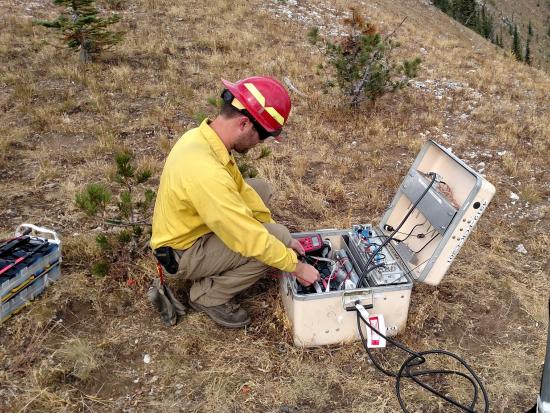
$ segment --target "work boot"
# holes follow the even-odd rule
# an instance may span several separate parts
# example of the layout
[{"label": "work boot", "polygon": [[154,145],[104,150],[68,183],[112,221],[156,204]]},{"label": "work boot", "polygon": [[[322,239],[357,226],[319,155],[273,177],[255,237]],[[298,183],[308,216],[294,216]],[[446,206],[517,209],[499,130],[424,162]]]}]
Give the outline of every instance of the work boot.
[{"label": "work boot", "polygon": [[213,321],[222,326],[229,328],[238,328],[246,326],[250,324],[251,320],[246,310],[242,309],[238,304],[231,301],[220,305],[209,307],[204,306],[196,302],[188,301],[191,307],[200,312],[205,312]]}]

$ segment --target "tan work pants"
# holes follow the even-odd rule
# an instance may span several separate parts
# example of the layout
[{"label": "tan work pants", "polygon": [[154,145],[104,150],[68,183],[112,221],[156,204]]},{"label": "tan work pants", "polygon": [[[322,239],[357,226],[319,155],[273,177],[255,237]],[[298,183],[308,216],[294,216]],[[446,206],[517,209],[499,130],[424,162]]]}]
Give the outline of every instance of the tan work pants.
[{"label": "tan work pants", "polygon": [[[183,251],[176,251],[179,258],[179,267],[177,275],[194,281],[190,291],[190,301],[209,307],[219,305],[227,302],[237,294],[251,286],[265,274],[270,267],[253,258],[245,257],[228,248],[215,234],[211,233],[200,238],[189,248]],[[246,181],[260,196],[267,206],[273,193],[267,182],[261,179],[247,179]],[[289,247],[291,240],[291,235],[285,226],[278,224],[264,224],[267,230]]]}]

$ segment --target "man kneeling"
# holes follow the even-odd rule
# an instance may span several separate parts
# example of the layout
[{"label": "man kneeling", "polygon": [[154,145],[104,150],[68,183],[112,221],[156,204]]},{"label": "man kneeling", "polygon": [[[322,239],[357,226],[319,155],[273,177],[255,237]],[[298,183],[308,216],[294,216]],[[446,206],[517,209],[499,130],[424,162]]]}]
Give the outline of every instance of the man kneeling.
[{"label": "man kneeling", "polygon": [[302,284],[308,286],[319,279],[319,272],[313,267],[297,260],[297,254],[304,255],[301,244],[292,238],[287,228],[274,222],[267,206],[272,193],[266,182],[259,179],[244,180],[231,153],[232,150],[243,153],[270,137],[278,136],[290,113],[291,104],[289,94],[280,83],[273,78],[256,76],[233,83],[223,80],[225,87],[222,96],[224,102],[220,114],[212,121],[206,119],[200,126],[185,133],[174,146],[167,159],[162,174],[154,211],[151,245],[157,256],[170,257],[173,265],[166,265],[166,261],[160,260],[168,271],[193,281],[190,293],[190,306],[209,315],[215,322],[225,327],[236,328],[248,325],[251,321],[248,313],[232,300],[235,295],[249,287],[265,275],[270,267],[293,273]]}]

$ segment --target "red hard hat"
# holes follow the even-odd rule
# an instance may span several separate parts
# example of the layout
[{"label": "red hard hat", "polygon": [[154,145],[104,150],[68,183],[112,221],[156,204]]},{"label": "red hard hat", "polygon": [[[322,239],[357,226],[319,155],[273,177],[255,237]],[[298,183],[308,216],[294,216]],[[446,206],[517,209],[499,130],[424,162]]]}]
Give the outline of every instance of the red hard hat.
[{"label": "red hard hat", "polygon": [[224,79],[221,80],[225,86],[238,102],[234,102],[233,105],[237,106],[239,102],[243,107],[237,109],[246,109],[260,124],[267,131],[272,133],[280,131],[286,122],[289,116],[291,108],[290,96],[284,87],[276,80],[270,77],[260,76],[254,76],[240,80],[235,83],[230,82]]}]

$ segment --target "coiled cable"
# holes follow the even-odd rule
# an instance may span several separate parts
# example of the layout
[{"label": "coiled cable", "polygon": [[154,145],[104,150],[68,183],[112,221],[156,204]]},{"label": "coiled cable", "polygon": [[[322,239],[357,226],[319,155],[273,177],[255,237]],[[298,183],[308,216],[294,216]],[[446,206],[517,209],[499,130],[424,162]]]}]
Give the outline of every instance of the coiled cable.
[{"label": "coiled cable", "polygon": [[[466,412],[473,413],[479,413],[475,409],[479,395],[479,390],[482,393],[484,402],[484,413],[489,413],[489,401],[487,392],[480,379],[469,365],[461,358],[453,353],[443,350],[434,349],[426,351],[416,352],[408,348],[399,342],[387,337],[369,323],[357,309],[357,324],[362,343],[369,357],[376,368],[386,375],[392,377],[396,377],[396,395],[401,408],[406,413],[411,413],[407,409],[401,394],[402,386],[402,380],[407,378],[412,380],[424,389]],[[393,372],[383,367],[374,357],[371,350],[368,346],[361,327],[361,319],[367,327],[382,337],[387,341],[410,355],[403,363],[398,372]],[[469,381],[472,386],[473,392],[472,402],[467,406],[444,394],[419,379],[422,376],[433,376],[436,375],[457,375]],[[469,376],[461,371],[441,369],[413,371],[412,369],[425,363],[428,355],[442,355],[451,357],[458,361],[470,374]]]}]

